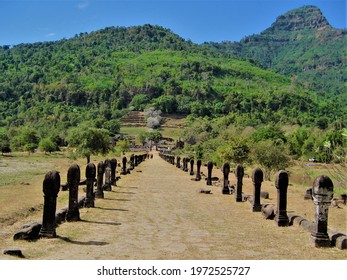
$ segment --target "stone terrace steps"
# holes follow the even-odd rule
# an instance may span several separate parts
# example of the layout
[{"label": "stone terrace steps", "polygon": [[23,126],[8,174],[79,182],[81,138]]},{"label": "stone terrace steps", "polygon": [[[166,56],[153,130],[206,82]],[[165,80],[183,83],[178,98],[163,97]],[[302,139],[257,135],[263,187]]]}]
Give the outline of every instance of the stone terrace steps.
[{"label": "stone terrace steps", "polygon": [[124,126],[142,127],[147,125],[146,124],[145,117],[143,112],[135,111],[131,111],[121,118],[121,125]]}]

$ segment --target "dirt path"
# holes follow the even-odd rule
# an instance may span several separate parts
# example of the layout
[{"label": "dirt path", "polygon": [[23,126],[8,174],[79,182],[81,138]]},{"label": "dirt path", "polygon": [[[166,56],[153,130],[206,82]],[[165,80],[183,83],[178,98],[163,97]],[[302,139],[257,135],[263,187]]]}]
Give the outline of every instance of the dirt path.
[{"label": "dirt path", "polygon": [[[41,239],[35,242],[14,241],[9,237],[5,244],[6,248],[20,248],[27,259],[63,259],[68,260],[77,259],[81,260],[114,259],[134,260],[139,259],[174,260],[223,259],[307,259],[346,259],[346,251],[341,251],[335,248],[321,249],[312,248],[310,244],[310,234],[295,226],[284,228],[277,227],[274,222],[265,220],[260,213],[252,213],[248,202],[236,203],[234,195],[221,195],[221,187],[211,186],[212,194],[200,194],[199,189],[207,187],[204,181],[196,182],[191,180],[189,174],[169,164],[154,154],[154,158],[146,160],[128,175],[121,177],[111,192],[105,192],[105,198],[95,200],[95,208],[86,208],[80,209],[82,221],[62,224],[57,228],[58,239]],[[13,257],[2,255],[1,259],[11,259]]]}]

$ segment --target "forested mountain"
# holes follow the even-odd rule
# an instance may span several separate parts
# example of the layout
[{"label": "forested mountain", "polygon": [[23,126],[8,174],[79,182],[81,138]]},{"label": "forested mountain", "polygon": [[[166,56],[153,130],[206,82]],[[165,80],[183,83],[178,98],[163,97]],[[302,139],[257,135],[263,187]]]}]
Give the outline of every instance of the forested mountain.
[{"label": "forested mountain", "polygon": [[216,50],[226,55],[237,57],[250,61],[259,66],[267,69],[271,69],[299,81],[319,95],[329,98],[333,98],[337,103],[342,102],[347,106],[346,87],[346,30],[335,29],[329,23],[320,10],[320,9],[314,6],[304,6],[304,7],[292,10],[285,14],[278,17],[276,21],[270,27],[259,34],[249,36],[238,42],[206,43],[205,47]]},{"label": "forested mountain", "polygon": [[254,125],[275,121],[309,123],[314,123],[316,117],[325,117],[326,114],[314,109],[320,103],[312,99],[312,94],[302,86],[279,74],[258,68],[250,63],[231,58],[225,58],[192,43],[185,41],[168,30],[158,26],[145,25],[137,27],[112,27],[88,34],[80,34],[74,38],[51,42],[18,45],[11,48],[5,46],[0,49],[0,64],[1,74],[0,79],[1,125],[9,127],[30,124],[42,126],[41,122],[68,127],[76,124],[80,116],[82,120],[99,117],[107,119],[120,117],[121,110],[133,105],[137,109],[153,105],[165,112],[213,116],[232,114],[235,121],[244,122]]},{"label": "forested mountain", "polygon": [[[324,48],[316,43],[310,32],[315,29],[316,39],[325,40],[330,31],[344,35],[344,31],[334,31],[323,18],[302,23],[291,12],[279,18],[273,26],[259,35],[246,38],[238,44],[212,44],[198,45],[183,39],[169,30],[159,26],[110,27],[90,33],[81,33],[73,38],[56,41],[0,47],[0,145],[2,150],[11,143],[11,149],[31,150],[40,139],[51,138],[58,144],[65,143],[69,129],[78,126],[106,129],[111,135],[119,131],[119,118],[131,109],[141,110],[152,106],[164,112],[190,115],[195,118],[204,117],[222,122],[221,130],[229,126],[258,128],[263,125],[288,124],[326,129],[338,125],[339,129],[345,126],[346,116],[343,83],[340,52],[343,47],[340,37],[336,37],[336,46],[329,46],[331,55],[336,52],[336,61],[330,65],[331,59],[323,54]],[[312,89],[317,88],[318,81],[330,94],[334,83],[336,99],[319,94]],[[300,51],[292,50],[292,58],[282,50],[293,41],[297,42]],[[328,76],[311,83],[310,78],[304,79],[309,72]],[[307,64],[313,54],[318,62],[310,68]],[[272,34],[282,34],[274,41],[269,39]],[[208,137],[214,137],[221,132],[210,133]],[[30,141],[35,144],[24,147]],[[306,45],[302,46],[299,41],[305,41]],[[258,54],[247,60],[252,53]],[[335,76],[335,84],[332,79],[333,72]],[[266,49],[268,45],[272,46],[271,50]],[[303,67],[308,70],[299,72]],[[325,67],[326,71],[319,71]],[[207,128],[206,133],[212,130]]]}]

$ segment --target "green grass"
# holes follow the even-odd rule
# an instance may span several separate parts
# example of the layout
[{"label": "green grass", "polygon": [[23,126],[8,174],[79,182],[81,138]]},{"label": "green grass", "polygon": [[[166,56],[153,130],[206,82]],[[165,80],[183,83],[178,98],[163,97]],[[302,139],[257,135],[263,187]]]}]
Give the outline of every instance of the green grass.
[{"label": "green grass", "polygon": [[0,186],[12,184],[20,184],[27,183],[30,178],[36,175],[43,175],[53,167],[53,162],[47,160],[42,157],[36,157],[34,156],[30,157],[22,155],[24,156],[0,157]]},{"label": "green grass", "polygon": [[[143,127],[122,127],[121,126],[120,133],[125,135],[127,136],[131,136],[135,137],[135,141],[139,144],[136,138],[136,136],[142,132],[146,132],[151,131],[149,128]],[[163,127],[165,128],[160,128],[159,130],[163,137],[170,138],[174,138],[172,139],[177,140],[181,137],[181,133],[182,129],[180,128],[169,128]]]},{"label": "green grass", "polygon": [[135,136],[142,132],[146,132],[150,130],[149,129],[145,127],[129,127],[123,126],[125,127],[121,127],[120,132],[122,134],[124,134],[128,136]]},{"label": "green grass", "polygon": [[163,127],[165,128],[161,128],[159,131],[162,133],[163,137],[172,138],[175,140],[178,140],[181,136],[182,138],[182,128],[169,128]]},{"label": "green grass", "polygon": [[[24,184],[31,183],[33,179],[37,177],[44,178],[44,175],[49,171],[54,170],[61,171],[61,169],[72,164],[73,160],[69,158],[67,153],[62,152],[49,154],[37,153],[32,153],[30,154],[17,152],[19,153],[12,153],[9,155],[4,156],[0,156],[0,186]],[[66,174],[61,174],[61,177],[64,178]]]}]

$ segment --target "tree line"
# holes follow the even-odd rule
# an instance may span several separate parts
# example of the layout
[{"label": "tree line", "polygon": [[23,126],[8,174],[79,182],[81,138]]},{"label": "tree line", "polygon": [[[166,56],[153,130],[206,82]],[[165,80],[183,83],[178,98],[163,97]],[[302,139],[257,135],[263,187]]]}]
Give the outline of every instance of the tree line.
[{"label": "tree line", "polygon": [[[342,103],[320,97],[299,81],[274,72],[262,69],[250,62],[224,56],[220,53],[184,40],[167,29],[157,26],[146,25],[141,27],[121,28],[107,28],[96,32],[79,34],[73,38],[52,42],[19,45],[11,47],[6,46],[0,47],[0,135],[2,151],[19,150],[31,152],[39,147],[47,152],[73,142],[71,136],[77,128],[85,127],[96,132],[101,131],[111,140],[120,130],[120,118],[130,110],[146,110],[153,108],[164,113],[174,113],[190,115],[192,119],[208,118],[210,122],[221,122],[228,126],[232,125],[241,129],[248,127],[258,130],[263,126],[275,124],[280,125],[301,126],[311,130],[317,128],[323,131],[331,131],[335,123],[340,123],[341,130],[345,127],[346,111]],[[154,118],[150,120],[154,126],[158,120]],[[212,129],[212,135],[211,142],[216,132]],[[297,154],[300,149],[294,149]]]}]

